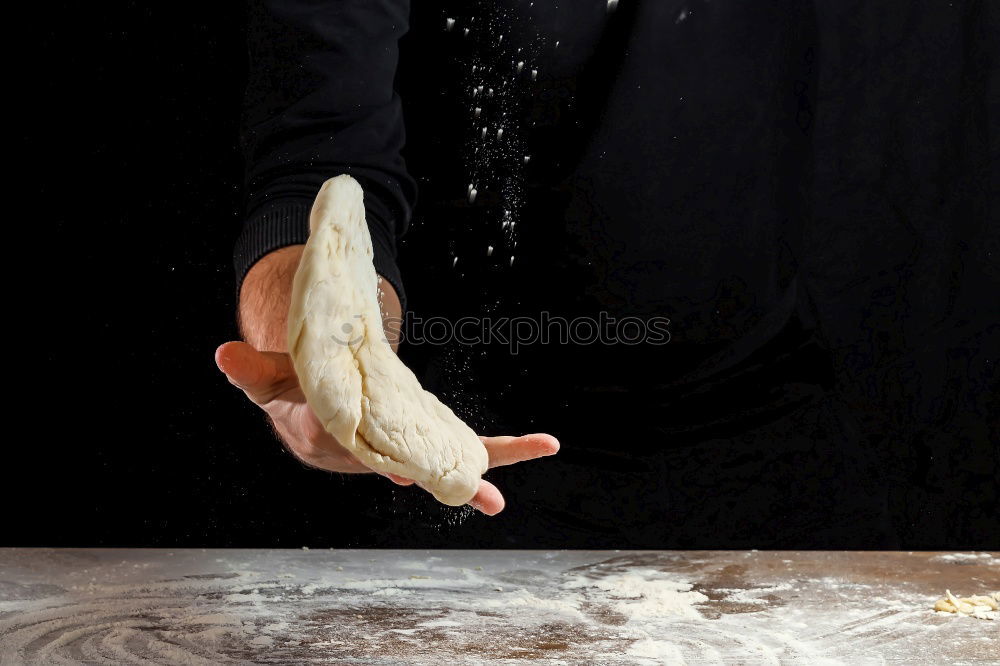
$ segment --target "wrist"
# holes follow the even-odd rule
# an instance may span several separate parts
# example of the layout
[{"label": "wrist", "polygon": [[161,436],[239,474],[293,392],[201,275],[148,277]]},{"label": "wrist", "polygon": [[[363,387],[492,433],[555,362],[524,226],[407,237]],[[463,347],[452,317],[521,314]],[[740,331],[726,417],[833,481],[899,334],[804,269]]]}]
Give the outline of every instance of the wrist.
[{"label": "wrist", "polygon": [[[304,250],[305,245],[292,245],[270,252],[254,264],[246,274],[240,289],[238,313],[239,326],[243,339],[259,351],[287,352],[287,320],[294,277]],[[398,348],[402,313],[400,298],[389,280],[380,279],[378,296],[384,332],[393,349]]]},{"label": "wrist", "polygon": [[240,289],[238,314],[240,331],[247,342],[260,351],[287,352],[287,319],[294,276],[302,256],[304,245],[292,245],[270,252],[255,263],[248,271]]}]

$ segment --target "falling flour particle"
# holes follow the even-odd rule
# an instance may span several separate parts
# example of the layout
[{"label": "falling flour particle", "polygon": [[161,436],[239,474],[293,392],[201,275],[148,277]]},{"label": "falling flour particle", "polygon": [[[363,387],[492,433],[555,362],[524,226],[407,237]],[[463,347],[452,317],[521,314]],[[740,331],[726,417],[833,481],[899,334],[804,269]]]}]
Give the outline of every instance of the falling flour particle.
[{"label": "falling flour particle", "polygon": [[477,190],[474,188],[469,190],[468,196],[469,204],[474,203],[477,195]]},{"label": "falling flour particle", "polygon": [[491,244],[487,249],[487,256],[492,256],[494,248]]},{"label": "falling flour particle", "polygon": [[447,18],[446,21],[446,30],[450,31],[454,28],[455,24],[455,19],[451,18]]},{"label": "falling flour particle", "polygon": [[531,72],[531,80],[533,81],[537,80],[537,77],[538,73],[537,69],[532,69]]},{"label": "falling flour particle", "polygon": [[517,73],[521,73],[524,67],[524,62],[520,60],[517,64],[516,69]]},{"label": "falling flour particle", "polygon": [[607,10],[610,11],[614,11],[616,8],[618,4],[618,0],[608,0],[607,5]]}]

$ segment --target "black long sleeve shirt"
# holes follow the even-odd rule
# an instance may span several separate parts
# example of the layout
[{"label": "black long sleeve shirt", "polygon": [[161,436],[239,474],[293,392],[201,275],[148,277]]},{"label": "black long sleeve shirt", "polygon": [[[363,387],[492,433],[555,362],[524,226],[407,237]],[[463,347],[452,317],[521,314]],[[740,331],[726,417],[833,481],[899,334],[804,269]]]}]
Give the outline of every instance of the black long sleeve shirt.
[{"label": "black long sleeve shirt", "polygon": [[[884,326],[883,339],[908,335],[887,308],[873,325],[869,301],[885,291],[878,277],[903,265],[939,271],[964,250],[946,245],[944,257],[913,252],[941,238],[940,220],[963,220],[970,198],[949,197],[949,188],[981,193],[989,148],[982,125],[980,3],[862,3],[833,7],[825,3],[632,0],[410,2],[406,0],[257,0],[251,13],[250,70],[246,107],[247,215],[235,256],[238,282],[255,261],[278,246],[306,242],[311,201],[323,180],[347,172],[362,183],[378,272],[393,284],[409,310],[425,316],[550,315],[670,318],[671,343],[664,345],[527,345],[514,357],[506,347],[416,346],[406,351],[427,380],[481,427],[512,422],[502,414],[483,418],[484,407],[529,390],[541,419],[563,397],[597,389],[664,390],[656,418],[675,424],[662,437],[707,437],[706,422],[738,430],[772,416],[776,405],[791,408],[828,383],[828,362],[810,341],[817,321],[826,339],[877,364],[878,344],[862,327]],[[953,303],[946,294],[921,292],[930,299],[918,314],[941,317]],[[956,136],[969,136],[959,154],[948,154]],[[478,395],[463,408],[462,395]]]},{"label": "black long sleeve shirt", "polygon": [[374,248],[376,269],[403,295],[403,287],[395,260],[397,243],[409,221],[416,194],[415,186],[399,153],[405,141],[401,102],[393,87],[398,57],[398,41],[408,27],[409,1],[341,1],[321,3],[281,0],[252,3],[249,25],[249,77],[245,102],[244,148],[247,166],[247,219],[234,251],[238,285],[254,262],[272,250],[308,239],[308,214],[320,185],[330,177],[346,172],[359,181],[365,192],[365,206]]},{"label": "black long sleeve shirt", "polygon": [[[605,2],[583,2],[571,12],[549,3],[510,3],[425,4],[414,8],[414,53],[403,74],[417,118],[409,122],[429,194],[423,214],[435,236],[423,246],[429,274],[474,262],[480,265],[460,273],[474,282],[504,264],[517,284],[536,283],[553,298],[536,304],[550,310],[572,301],[575,312],[668,316],[676,323],[672,342],[724,347],[747,334],[754,338],[742,356],[783,328],[796,302],[794,259],[803,214],[796,176],[805,168],[809,112],[806,94],[814,85],[811,11],[799,2],[766,7],[684,6],[661,2],[626,3],[612,11]],[[247,98],[248,211],[236,258],[239,278],[262,255],[280,245],[305,241],[310,201],[323,180],[344,171],[362,183],[379,272],[403,294],[404,285],[396,260],[399,240],[407,229],[415,200],[414,180],[400,156],[404,143],[403,110],[393,86],[398,60],[398,41],[409,25],[410,3],[401,0],[315,3],[274,0],[258,5],[251,24],[251,75]],[[466,201],[472,185],[478,189],[478,201]],[[436,252],[442,238],[449,244],[448,252]]]}]

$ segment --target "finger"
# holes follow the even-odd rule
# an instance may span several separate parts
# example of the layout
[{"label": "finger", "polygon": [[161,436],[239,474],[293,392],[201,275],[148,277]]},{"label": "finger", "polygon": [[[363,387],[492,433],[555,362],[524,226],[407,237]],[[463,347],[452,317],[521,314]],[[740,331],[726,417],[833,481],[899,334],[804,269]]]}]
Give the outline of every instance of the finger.
[{"label": "finger", "polygon": [[505,501],[499,490],[492,484],[485,480],[481,480],[479,488],[476,494],[468,503],[469,505],[483,513],[492,516],[498,514],[505,506]]},{"label": "finger", "polygon": [[489,454],[489,468],[502,466],[555,454],[560,448],[558,440],[550,435],[542,433],[513,437],[508,436],[486,437],[480,437]]},{"label": "finger", "polygon": [[383,474],[394,483],[401,486],[408,486],[414,484],[414,480],[405,477],[390,473]]},{"label": "finger", "polygon": [[216,362],[221,371],[225,373],[231,383],[245,391],[250,399],[259,404],[265,404],[290,386],[296,380],[290,357],[286,354],[274,352],[259,352],[250,345],[243,342],[228,342],[217,348],[215,356]]},{"label": "finger", "polygon": [[[216,363],[235,385],[246,390],[265,387],[287,376],[291,371],[291,365],[287,355],[259,352],[247,343],[235,341],[225,343],[218,348],[215,355]],[[275,355],[284,359],[274,359]]]}]

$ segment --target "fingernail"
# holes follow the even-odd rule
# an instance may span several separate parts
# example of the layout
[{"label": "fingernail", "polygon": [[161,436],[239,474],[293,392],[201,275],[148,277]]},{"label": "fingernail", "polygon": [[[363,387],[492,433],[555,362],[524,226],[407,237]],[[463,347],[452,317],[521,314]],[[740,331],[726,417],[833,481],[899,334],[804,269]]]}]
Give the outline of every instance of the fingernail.
[{"label": "fingernail", "polygon": [[229,362],[229,357],[221,356],[216,358],[217,367],[220,371],[224,373],[226,372],[223,366]]}]

